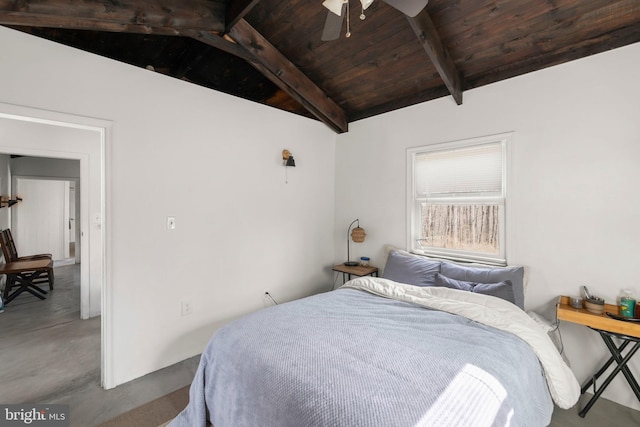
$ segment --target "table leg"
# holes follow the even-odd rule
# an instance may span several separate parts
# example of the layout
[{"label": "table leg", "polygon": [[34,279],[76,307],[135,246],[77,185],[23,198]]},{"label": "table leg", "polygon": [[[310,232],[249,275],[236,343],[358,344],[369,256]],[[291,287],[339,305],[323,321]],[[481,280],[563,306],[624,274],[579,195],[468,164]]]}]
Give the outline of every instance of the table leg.
[{"label": "table leg", "polygon": [[[609,336],[603,336],[604,341],[612,355],[616,360],[617,363],[621,366],[621,370],[627,381],[634,392],[638,400],[640,400],[640,387],[635,379],[628,366],[626,361],[622,358],[620,353],[613,342],[612,338]],[[635,353],[640,347],[640,342],[636,342],[636,343],[629,353]]]},{"label": "table leg", "polygon": [[598,331],[601,336],[612,356],[596,374],[593,378],[588,381],[582,388],[582,394],[593,383],[594,379],[599,378],[610,365],[615,361],[617,365],[610,375],[606,378],[603,384],[595,391],[594,395],[579,413],[580,417],[584,418],[587,413],[618,373],[622,371],[625,377],[639,400],[640,400],[640,389],[633,375],[627,366],[628,362],[640,348],[640,341],[636,341],[634,345],[623,358],[621,353],[631,340],[624,340],[624,342],[620,347],[616,347],[608,333]]},{"label": "table leg", "polygon": [[342,272],[343,281],[343,285],[347,281],[351,280],[351,275],[350,273]]},{"label": "table leg", "polygon": [[[42,300],[47,299],[43,296],[48,293],[33,282],[45,273],[42,271],[34,271],[36,272],[21,273],[15,274],[15,281],[13,287],[17,284],[21,287],[6,297],[5,304],[10,302],[23,292],[26,291]],[[9,286],[8,281],[6,286]]]},{"label": "table leg", "polygon": [[[598,372],[594,375],[582,386],[581,390],[581,394],[584,394],[591,386],[594,382],[594,380],[598,379],[611,365],[615,361],[614,357],[610,357],[606,363],[602,366]],[[617,350],[621,352],[627,347],[630,341],[626,340],[622,344]]]}]

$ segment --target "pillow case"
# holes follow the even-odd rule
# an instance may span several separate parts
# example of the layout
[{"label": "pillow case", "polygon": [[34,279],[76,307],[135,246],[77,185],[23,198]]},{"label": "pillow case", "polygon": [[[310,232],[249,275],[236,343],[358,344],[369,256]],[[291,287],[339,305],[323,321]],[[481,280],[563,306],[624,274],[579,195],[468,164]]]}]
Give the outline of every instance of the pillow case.
[{"label": "pillow case", "polygon": [[437,272],[435,279],[435,286],[461,290],[468,291],[472,291],[476,283],[465,281],[460,280],[452,279],[441,274]]},{"label": "pillow case", "polygon": [[384,278],[398,282],[419,286],[433,286],[435,283],[435,276],[440,271],[441,261],[435,261],[422,257],[402,254],[396,251],[391,251],[388,256],[383,275]]},{"label": "pillow case", "polygon": [[509,267],[491,267],[469,266],[459,265],[447,262],[442,262],[440,273],[448,278],[475,283],[482,283],[486,284],[499,283],[507,280],[511,282],[514,295],[514,303],[519,307],[524,310],[524,267],[519,266]]},{"label": "pillow case", "polygon": [[388,258],[390,253],[395,251],[399,254],[407,256],[412,256],[417,257],[418,255],[411,253],[397,246],[389,244],[385,244],[383,251],[383,256],[381,260],[381,264],[383,268],[380,269],[380,275],[383,276],[384,272],[384,267],[386,266]]},{"label": "pillow case", "polygon": [[457,289],[497,297],[515,304],[514,293],[512,284],[510,280],[506,280],[496,283],[479,283],[453,279],[437,273],[435,277],[435,286],[448,287],[446,288]]}]

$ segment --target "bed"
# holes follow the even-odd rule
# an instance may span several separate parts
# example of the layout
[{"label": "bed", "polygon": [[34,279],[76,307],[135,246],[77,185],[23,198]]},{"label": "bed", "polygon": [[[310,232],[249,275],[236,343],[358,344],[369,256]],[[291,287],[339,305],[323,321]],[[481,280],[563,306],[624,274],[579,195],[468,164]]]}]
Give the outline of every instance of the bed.
[{"label": "bed", "polygon": [[[580,393],[578,382],[545,332],[515,301],[517,276],[513,269],[492,270],[453,266],[449,269],[439,261],[436,269],[430,261],[393,252],[387,262],[383,278],[366,277],[352,280],[336,290],[261,310],[229,323],[215,333],[204,351],[190,391],[190,404],[168,425],[173,427],[213,425],[217,427],[408,426],[544,426],[549,425],[554,404],[567,409],[576,403]],[[418,276],[421,283],[409,283]],[[486,282],[469,280],[479,277]]]}]

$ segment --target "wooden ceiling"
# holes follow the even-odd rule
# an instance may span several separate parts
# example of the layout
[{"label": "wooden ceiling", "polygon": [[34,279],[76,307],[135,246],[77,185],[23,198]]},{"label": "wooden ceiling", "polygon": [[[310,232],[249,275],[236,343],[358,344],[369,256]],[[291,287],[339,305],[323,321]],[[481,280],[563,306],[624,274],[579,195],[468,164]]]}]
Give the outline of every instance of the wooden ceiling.
[{"label": "wooden ceiling", "polygon": [[327,11],[318,0],[0,0],[0,24],[68,45],[226,93],[320,120],[338,133],[347,132],[349,122],[448,95],[454,103],[461,104],[466,90],[640,41],[640,0],[430,0],[425,9],[412,19],[380,0],[375,0],[366,12],[366,20],[360,20],[361,7],[357,0],[351,0],[351,37],[325,42],[321,38]]}]

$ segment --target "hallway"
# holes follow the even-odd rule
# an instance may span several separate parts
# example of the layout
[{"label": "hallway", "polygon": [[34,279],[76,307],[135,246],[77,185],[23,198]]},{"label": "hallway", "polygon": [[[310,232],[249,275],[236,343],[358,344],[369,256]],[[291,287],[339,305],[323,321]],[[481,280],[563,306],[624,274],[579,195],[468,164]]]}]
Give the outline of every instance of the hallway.
[{"label": "hallway", "polygon": [[0,404],[23,403],[71,404],[71,426],[87,427],[101,423],[121,413],[161,396],[190,383],[193,378],[199,357],[193,358],[107,391],[100,388],[100,317],[84,320],[80,320],[80,264],[55,267],[55,289],[42,301],[25,292],[5,307],[5,312],[0,314]]}]

